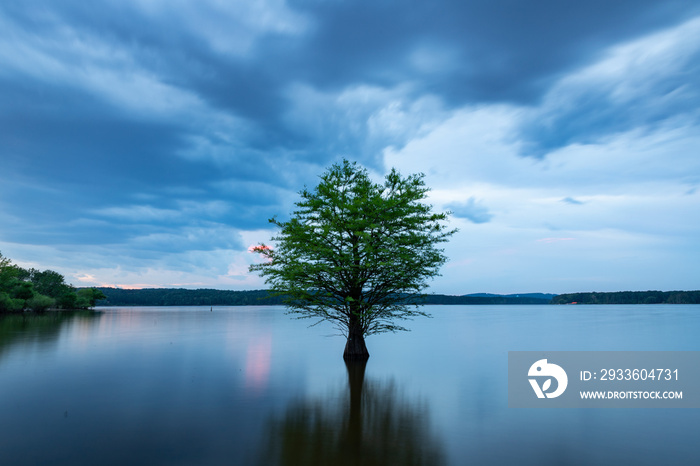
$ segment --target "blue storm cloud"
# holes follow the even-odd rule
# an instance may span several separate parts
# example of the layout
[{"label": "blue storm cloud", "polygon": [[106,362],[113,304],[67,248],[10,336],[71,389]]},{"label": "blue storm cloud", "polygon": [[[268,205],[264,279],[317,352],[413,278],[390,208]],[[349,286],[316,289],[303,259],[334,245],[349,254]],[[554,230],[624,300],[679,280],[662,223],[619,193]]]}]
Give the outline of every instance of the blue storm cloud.
[{"label": "blue storm cloud", "polygon": [[481,203],[476,201],[475,197],[471,197],[467,200],[468,201],[448,204],[447,207],[455,217],[464,218],[476,224],[486,223],[490,221],[493,217],[488,208]]},{"label": "blue storm cloud", "polygon": [[567,204],[574,205],[582,205],[585,203],[581,201],[571,197],[567,197],[561,200],[561,201]]}]

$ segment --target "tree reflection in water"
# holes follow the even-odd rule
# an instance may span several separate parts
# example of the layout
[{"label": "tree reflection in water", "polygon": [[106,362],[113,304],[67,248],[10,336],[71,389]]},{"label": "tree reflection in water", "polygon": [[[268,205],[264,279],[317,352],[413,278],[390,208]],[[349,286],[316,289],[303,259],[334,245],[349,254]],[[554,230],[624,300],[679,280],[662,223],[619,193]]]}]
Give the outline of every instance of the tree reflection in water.
[{"label": "tree reflection in water", "polygon": [[271,420],[267,434],[268,442],[263,444],[260,464],[297,465],[445,465],[445,458],[440,441],[430,430],[427,406],[413,403],[405,399],[394,384],[364,380],[367,361],[346,362],[348,374],[349,395],[342,393],[336,396],[293,402],[281,417]]},{"label": "tree reflection in water", "polygon": [[76,321],[87,324],[96,323],[102,315],[99,311],[50,311],[42,313],[27,312],[15,314],[0,314],[0,360],[4,353],[17,345],[26,347],[41,346],[57,342],[63,328],[67,325]]}]

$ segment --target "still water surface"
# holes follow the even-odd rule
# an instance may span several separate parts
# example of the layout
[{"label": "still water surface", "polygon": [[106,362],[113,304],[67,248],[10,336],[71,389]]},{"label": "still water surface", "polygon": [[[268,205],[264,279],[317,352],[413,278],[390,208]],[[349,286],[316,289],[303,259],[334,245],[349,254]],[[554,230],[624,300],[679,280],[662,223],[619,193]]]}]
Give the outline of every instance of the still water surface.
[{"label": "still water surface", "polygon": [[94,313],[0,317],[0,463],[7,464],[91,465],[96,464],[218,464],[251,465],[298,464],[428,465],[505,464],[532,465],[700,464],[700,409],[509,409],[507,403],[507,352],[519,350],[700,350],[700,305],[652,305],[648,306],[425,306],[434,318],[407,322],[411,332],[373,336],[367,339],[371,357],[366,367],[346,367],[342,359],[344,340],[325,324],[308,328],[310,321],[290,319],[281,307],[216,307],[106,308]]}]

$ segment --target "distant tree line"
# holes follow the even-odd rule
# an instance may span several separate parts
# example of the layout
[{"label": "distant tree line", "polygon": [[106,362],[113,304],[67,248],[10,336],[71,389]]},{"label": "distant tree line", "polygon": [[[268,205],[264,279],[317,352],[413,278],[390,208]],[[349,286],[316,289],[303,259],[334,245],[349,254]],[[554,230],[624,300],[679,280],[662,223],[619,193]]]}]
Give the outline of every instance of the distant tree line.
[{"label": "distant tree line", "polygon": [[47,270],[25,269],[13,264],[11,260],[0,253],[0,313],[13,312],[21,312],[26,310],[43,311],[50,309],[87,309],[95,306],[96,300],[104,298],[104,295],[95,288],[87,288],[77,289],[66,283],[64,277],[55,271]]},{"label": "distant tree line", "polygon": [[282,299],[278,297],[271,297],[269,292],[265,290],[238,291],[207,289],[197,289],[193,290],[185,289],[152,288],[140,289],[124,289],[108,287],[99,287],[98,290],[104,294],[105,298],[96,303],[101,306],[220,306],[277,305],[282,303]]},{"label": "distant tree line", "polygon": [[435,305],[515,305],[548,304],[550,300],[531,297],[499,296],[459,296],[435,294],[431,294],[423,297],[418,304]]},{"label": "distant tree line", "polygon": [[564,294],[555,296],[552,300],[552,304],[569,304],[573,303],[582,304],[700,304],[700,291],[624,291],[622,292],[595,292]]},{"label": "distant tree line", "polygon": [[[101,306],[234,306],[265,305],[279,305],[283,303],[283,296],[273,296],[268,290],[235,291],[208,289],[170,289],[164,288],[142,289],[125,289],[102,287],[97,289],[105,295],[105,299],[96,303]],[[528,297],[517,297],[495,296],[482,297],[468,296],[455,296],[432,294],[423,297],[417,300],[417,304],[453,305],[524,304],[548,304],[550,300]]]},{"label": "distant tree line", "polygon": [[[236,291],[209,289],[178,289],[162,288],[140,289],[124,289],[108,287],[95,288],[106,297],[95,302],[100,306],[240,306],[263,305],[283,305],[283,296],[273,296],[269,290]],[[581,293],[557,295],[552,299],[529,296],[499,295],[477,296],[459,296],[436,294],[426,295],[413,302],[422,305],[523,305],[566,304],[574,302],[581,304],[657,304],[661,303],[678,304],[700,304],[700,291],[675,291],[671,292],[647,291],[648,292]]]},{"label": "distant tree line", "polygon": [[0,313],[0,361],[4,354],[8,351],[17,343],[30,337],[33,341],[52,342],[57,342],[61,334],[61,328],[65,325],[78,322],[82,324],[87,323],[99,318],[99,314],[89,310],[70,310],[58,312],[24,312]]}]

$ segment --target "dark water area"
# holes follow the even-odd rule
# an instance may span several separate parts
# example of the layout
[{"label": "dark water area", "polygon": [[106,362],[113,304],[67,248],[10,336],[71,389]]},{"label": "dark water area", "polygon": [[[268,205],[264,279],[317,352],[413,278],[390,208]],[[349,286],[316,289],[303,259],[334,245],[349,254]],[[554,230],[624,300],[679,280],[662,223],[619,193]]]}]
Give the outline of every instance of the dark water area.
[{"label": "dark water area", "polygon": [[310,321],[290,319],[282,307],[176,308],[104,308],[95,313],[0,316],[0,462],[4,465],[183,464],[284,465],[423,465],[505,464],[536,465],[700,464],[700,444],[696,441],[700,422],[699,409],[514,409],[507,406],[507,351],[623,350],[700,351],[700,305],[642,305],[638,306],[425,306],[434,318],[407,322],[412,331],[367,338],[371,358],[367,364],[346,366],[342,358],[344,339],[326,324],[309,328]]}]

